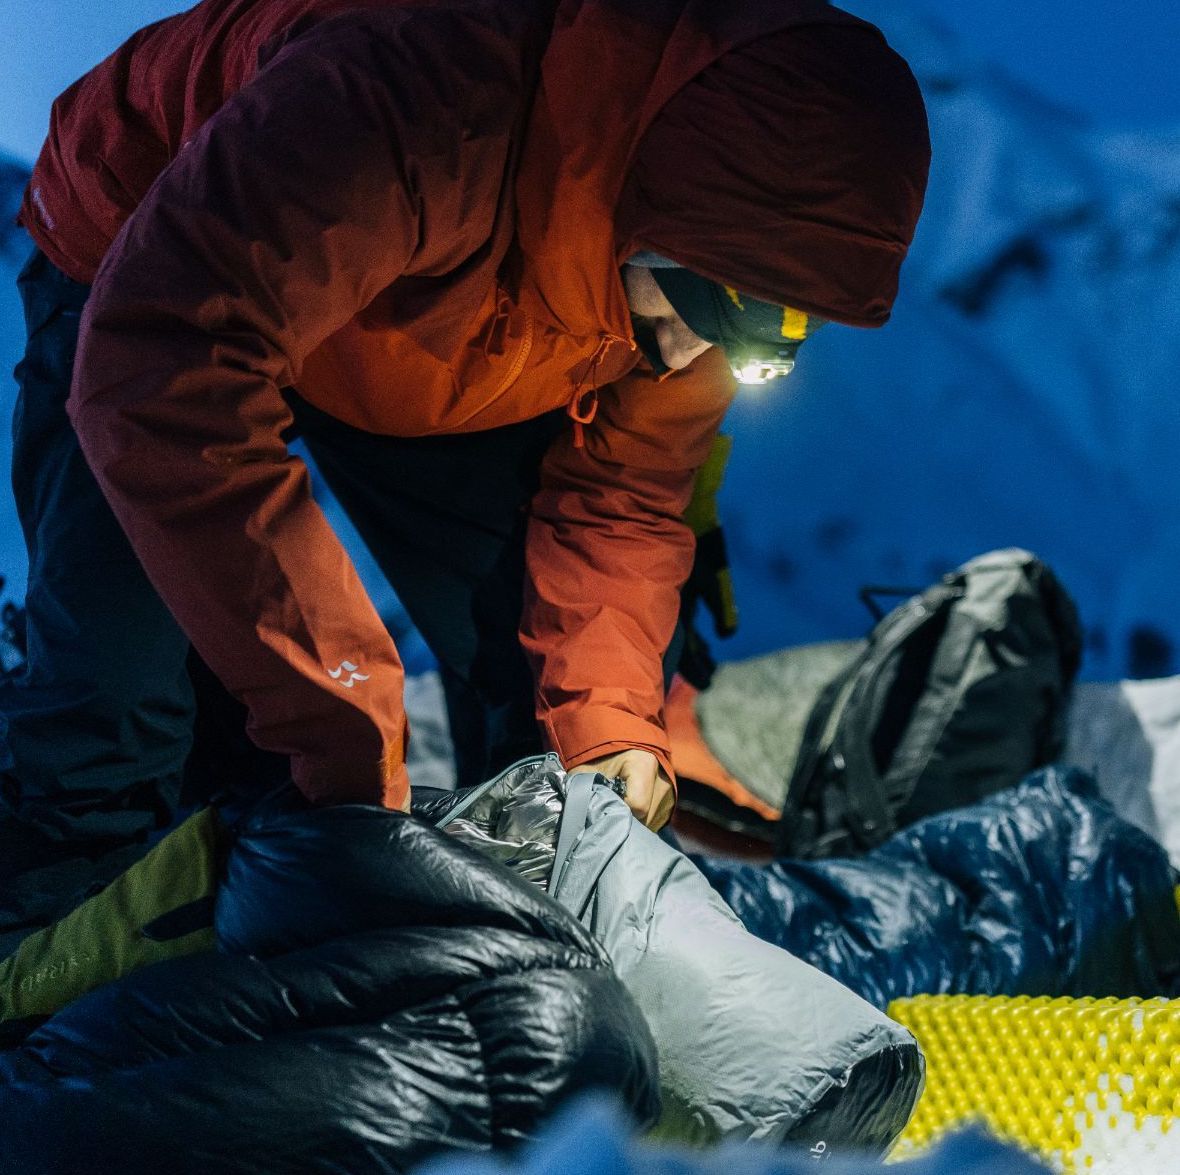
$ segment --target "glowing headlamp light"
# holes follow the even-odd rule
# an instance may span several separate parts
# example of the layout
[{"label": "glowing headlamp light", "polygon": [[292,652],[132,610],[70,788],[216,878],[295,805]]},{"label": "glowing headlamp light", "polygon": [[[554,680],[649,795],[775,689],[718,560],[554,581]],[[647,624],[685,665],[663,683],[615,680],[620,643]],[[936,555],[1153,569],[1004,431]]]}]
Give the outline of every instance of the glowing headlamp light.
[{"label": "glowing headlamp light", "polygon": [[[737,383],[749,387],[761,387],[789,374],[794,369],[796,352],[803,341],[820,326],[823,320],[783,304],[762,301],[732,287],[709,279],[653,253],[638,254],[628,263],[646,267],[670,307],[699,339],[723,349]],[[634,323],[636,341],[658,375],[667,370],[652,328],[639,318]]]},{"label": "glowing headlamp light", "polygon": [[731,369],[737,382],[744,386],[760,386],[790,374],[795,365],[795,358],[785,356],[777,356],[772,358],[745,357],[731,358]]}]

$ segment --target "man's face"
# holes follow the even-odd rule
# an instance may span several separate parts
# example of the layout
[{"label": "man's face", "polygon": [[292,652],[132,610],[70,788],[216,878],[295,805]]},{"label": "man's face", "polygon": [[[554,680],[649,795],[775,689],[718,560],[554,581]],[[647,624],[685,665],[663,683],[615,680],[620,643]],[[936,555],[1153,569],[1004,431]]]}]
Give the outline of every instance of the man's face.
[{"label": "man's face", "polygon": [[626,264],[622,269],[622,278],[632,316],[642,322],[655,336],[663,361],[669,369],[681,369],[713,345],[697,336],[677,314],[653,277],[650,269]]}]

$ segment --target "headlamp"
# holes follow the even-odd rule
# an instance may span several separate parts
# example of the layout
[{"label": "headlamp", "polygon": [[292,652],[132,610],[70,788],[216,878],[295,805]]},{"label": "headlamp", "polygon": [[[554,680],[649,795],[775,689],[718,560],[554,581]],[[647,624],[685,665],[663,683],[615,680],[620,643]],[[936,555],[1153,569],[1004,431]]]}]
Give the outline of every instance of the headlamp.
[{"label": "headlamp", "polygon": [[741,356],[730,355],[731,370],[737,382],[744,386],[760,386],[790,374],[795,365],[795,360],[792,356],[780,355],[771,357]]},{"label": "headlamp", "polygon": [[[690,329],[700,338],[723,349],[736,380],[744,386],[762,386],[790,373],[794,369],[796,352],[803,341],[821,325],[822,320],[782,305],[762,301],[680,267],[653,267],[650,273],[672,307]],[[637,343],[644,344],[637,333]]]}]

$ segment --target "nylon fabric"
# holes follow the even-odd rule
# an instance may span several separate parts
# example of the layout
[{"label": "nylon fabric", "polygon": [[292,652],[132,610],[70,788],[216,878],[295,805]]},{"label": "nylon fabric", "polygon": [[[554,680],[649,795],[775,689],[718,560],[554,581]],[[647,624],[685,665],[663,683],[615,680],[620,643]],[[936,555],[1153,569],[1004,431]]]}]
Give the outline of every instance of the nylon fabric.
[{"label": "nylon fabric", "polygon": [[1093,781],[1080,771],[1046,768],[1014,787],[969,807],[930,816],[901,831],[864,857],[811,862],[783,858],[764,866],[693,856],[695,863],[751,932],[829,973],[881,1009],[895,999],[920,994],[1147,996],[1180,994],[1180,925],[1173,891],[1174,877],[1164,849],[1101,801]]},{"label": "nylon fabric", "polygon": [[26,938],[14,952],[0,963],[0,1020],[48,1016],[89,991],[147,964],[207,950],[213,945],[212,908],[224,847],[224,834],[212,810],[207,809],[189,818],[113,881],[60,920]]},{"label": "nylon fabric", "polygon": [[[491,781],[468,791],[457,804],[454,795],[444,802],[447,810],[435,825],[469,845],[481,849],[525,879],[548,892],[556,858],[556,844],[563,813],[560,764],[554,755],[539,762],[534,758],[512,766]],[[415,812],[425,815],[424,811],[415,799]]]},{"label": "nylon fabric", "polygon": [[[648,1019],[659,1053],[664,1112],[654,1131],[659,1136],[705,1146],[723,1139],[759,1139],[780,1145],[792,1133],[807,1133],[809,1116],[834,1087],[844,1088],[844,1116],[826,1140],[831,1150],[884,1150],[906,1123],[922,1087],[923,1065],[913,1038],[838,982],[790,954],[751,936],[688,859],[637,823],[600,873],[584,922],[605,945],[619,975]],[[857,1069],[885,1052],[895,1059],[876,1080],[861,1081]],[[604,794],[600,806],[617,802]]]},{"label": "nylon fabric", "polygon": [[[879,326],[889,318],[899,273],[924,197],[930,149],[922,98],[912,73],[870,25],[836,25],[828,14],[804,25],[753,39],[715,60],[670,98],[641,140],[620,201],[620,220],[633,228],[632,245],[661,253],[697,274],[756,298],[850,325]],[[784,88],[779,78],[786,62],[793,82]],[[744,210],[741,224],[730,214],[735,207]],[[738,112],[757,111],[752,120]]]},{"label": "nylon fabric", "polygon": [[810,715],[783,804],[777,844],[781,855],[799,857],[847,856],[882,843],[894,830],[926,815],[976,801],[1016,783],[1028,772],[1053,760],[1063,750],[1066,703],[1080,659],[1082,635],[1074,604],[1049,568],[1029,552],[1012,547],[978,556],[884,616],[874,628],[861,655],[825,688]]},{"label": "nylon fabric", "polygon": [[594,790],[598,778],[594,773],[578,772],[567,775],[564,781],[562,813],[551,872],[551,887],[555,893],[560,891],[563,879],[571,854],[586,831]]},{"label": "nylon fabric", "polygon": [[[563,908],[495,862],[416,820],[372,806],[344,805],[316,811],[292,795],[277,795],[241,823],[213,918],[219,949],[143,967],[74,1001],[0,1056],[6,1128],[0,1135],[0,1170],[155,1175],[165,1154],[168,1169],[185,1175],[406,1170],[440,1150],[506,1148],[526,1140],[569,1095],[590,1088],[612,1089],[642,1125],[658,1114],[655,1050],[644,1021],[591,937]],[[113,932],[96,923],[93,944]]]},{"label": "nylon fabric", "polygon": [[[602,781],[591,782],[585,823],[574,814],[575,840],[552,892],[600,942],[650,1026],[658,1052],[663,1111],[654,1133],[701,1146],[723,1140],[760,1139],[779,1144],[790,1138],[823,1141],[827,1149],[884,1149],[903,1127],[922,1087],[923,1062],[911,1035],[834,980],[792,956],[751,936],[688,860],[632,818],[624,802]],[[555,801],[578,776],[561,772],[551,760],[532,760],[507,773],[469,804],[462,796],[449,801],[462,814],[442,825],[448,832],[505,862],[520,859],[519,834],[528,830],[530,809],[537,857],[547,850],[552,864],[557,828]],[[495,808],[504,806],[514,835],[501,841],[495,834]],[[482,815],[477,823],[466,816],[477,807]]]}]

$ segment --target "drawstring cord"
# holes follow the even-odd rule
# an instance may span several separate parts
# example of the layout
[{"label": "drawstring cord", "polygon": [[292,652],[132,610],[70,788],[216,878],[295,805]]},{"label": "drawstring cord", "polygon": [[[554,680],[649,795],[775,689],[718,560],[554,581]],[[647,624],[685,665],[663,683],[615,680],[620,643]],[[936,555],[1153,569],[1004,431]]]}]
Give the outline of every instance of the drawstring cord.
[{"label": "drawstring cord", "polygon": [[[591,423],[596,417],[598,406],[598,398],[597,389],[592,388],[583,393],[579,385],[575,390],[567,407],[567,413],[573,421],[575,448],[580,449],[585,447],[584,426]],[[588,407],[581,407],[585,401]]]},{"label": "drawstring cord", "polygon": [[636,344],[622,336],[608,334],[602,337],[587,366],[585,373],[575,386],[566,410],[573,423],[574,433],[574,447],[582,450],[585,446],[585,426],[593,422],[596,416],[599,404],[597,386],[584,390],[587,383],[594,383],[601,361],[607,350],[616,343],[627,343],[633,351]]}]

